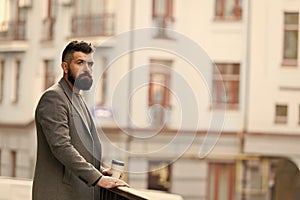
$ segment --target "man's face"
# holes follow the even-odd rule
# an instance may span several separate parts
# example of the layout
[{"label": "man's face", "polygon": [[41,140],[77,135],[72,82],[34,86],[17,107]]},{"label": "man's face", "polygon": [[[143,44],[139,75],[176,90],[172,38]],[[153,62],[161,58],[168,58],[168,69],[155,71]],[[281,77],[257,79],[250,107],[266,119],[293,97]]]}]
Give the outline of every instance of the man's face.
[{"label": "man's face", "polygon": [[92,75],[92,67],[94,63],[93,56],[93,54],[86,54],[82,52],[74,52],[72,61],[68,64],[68,79],[73,85],[75,87],[80,90],[89,90],[91,87],[93,82]]}]

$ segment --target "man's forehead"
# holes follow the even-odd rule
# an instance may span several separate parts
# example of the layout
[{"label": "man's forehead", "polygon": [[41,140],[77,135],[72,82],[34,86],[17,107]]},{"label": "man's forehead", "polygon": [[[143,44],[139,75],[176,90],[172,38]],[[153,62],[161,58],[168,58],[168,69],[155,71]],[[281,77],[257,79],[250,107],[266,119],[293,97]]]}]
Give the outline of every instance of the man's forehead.
[{"label": "man's forehead", "polygon": [[93,60],[93,53],[87,54],[83,52],[77,51],[75,52],[74,52],[73,56],[74,60],[80,60],[78,59],[87,60]]}]

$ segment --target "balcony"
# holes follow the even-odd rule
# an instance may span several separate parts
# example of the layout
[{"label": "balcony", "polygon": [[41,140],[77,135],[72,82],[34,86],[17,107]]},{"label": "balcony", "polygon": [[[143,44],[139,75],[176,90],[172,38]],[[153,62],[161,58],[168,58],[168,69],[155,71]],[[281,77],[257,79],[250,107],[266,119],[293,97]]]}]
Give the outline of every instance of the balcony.
[{"label": "balcony", "polygon": [[26,38],[26,21],[5,21],[1,23],[0,24],[0,41],[8,41],[21,40],[25,40]]},{"label": "balcony", "polygon": [[97,36],[110,36],[114,34],[114,18],[115,18],[114,14],[112,14],[106,13],[108,14],[78,16],[73,16],[72,21],[72,37],[78,37]]}]

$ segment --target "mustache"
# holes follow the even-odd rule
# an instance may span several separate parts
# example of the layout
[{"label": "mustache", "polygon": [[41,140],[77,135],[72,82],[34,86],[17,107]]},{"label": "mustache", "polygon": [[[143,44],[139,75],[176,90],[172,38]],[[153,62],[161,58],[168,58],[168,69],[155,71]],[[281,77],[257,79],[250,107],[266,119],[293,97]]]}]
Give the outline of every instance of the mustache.
[{"label": "mustache", "polygon": [[79,75],[78,78],[81,78],[87,76],[90,78],[92,78],[92,75],[90,74],[91,73],[85,72],[84,73]]}]

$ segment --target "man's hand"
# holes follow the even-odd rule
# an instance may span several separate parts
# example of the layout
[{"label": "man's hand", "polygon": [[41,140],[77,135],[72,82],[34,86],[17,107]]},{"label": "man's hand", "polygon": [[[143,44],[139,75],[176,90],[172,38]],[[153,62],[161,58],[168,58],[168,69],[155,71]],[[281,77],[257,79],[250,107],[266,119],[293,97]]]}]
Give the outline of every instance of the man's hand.
[{"label": "man's hand", "polygon": [[101,173],[106,176],[112,176],[112,172],[113,174],[112,169],[108,168],[104,168],[106,169],[103,169]]},{"label": "man's hand", "polygon": [[129,187],[129,185],[125,182],[123,180],[114,178],[109,176],[102,176],[98,182],[97,185],[104,188],[112,188],[122,186]]}]

